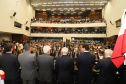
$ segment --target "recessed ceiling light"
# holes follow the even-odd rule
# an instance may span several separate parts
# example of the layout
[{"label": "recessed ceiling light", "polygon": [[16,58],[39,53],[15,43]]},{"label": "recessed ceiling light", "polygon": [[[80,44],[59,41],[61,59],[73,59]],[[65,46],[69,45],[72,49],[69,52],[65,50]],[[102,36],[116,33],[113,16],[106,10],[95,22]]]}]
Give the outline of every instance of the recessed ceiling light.
[{"label": "recessed ceiling light", "polygon": [[54,6],[56,5],[52,5],[50,6]]},{"label": "recessed ceiling light", "polygon": [[101,9],[103,8],[99,8],[97,9]]},{"label": "recessed ceiling light", "polygon": [[57,2],[60,3],[64,3],[62,2]]},{"label": "recessed ceiling light", "polygon": [[90,4],[86,4],[84,5],[88,5]]},{"label": "recessed ceiling light", "polygon": [[80,2],[78,3],[82,3],[84,2]]},{"label": "recessed ceiling light", "polygon": [[76,10],[72,10],[70,11],[74,11]]},{"label": "recessed ceiling light", "polygon": [[84,4],[80,4],[80,6],[84,6]]},{"label": "recessed ceiling light", "polygon": [[62,2],[65,3],[69,3],[67,2]]},{"label": "recessed ceiling light", "polygon": [[52,2],[56,4],[58,2]]},{"label": "recessed ceiling light", "polygon": [[46,10],[50,10],[52,9],[48,9]]},{"label": "recessed ceiling light", "polygon": [[85,3],[90,3],[88,2],[82,2]]},{"label": "recessed ceiling light", "polygon": [[44,3],[42,4],[46,4],[48,3]]},{"label": "recessed ceiling light", "polygon": [[76,8],[74,9],[78,9],[80,8]]},{"label": "recessed ceiling light", "polygon": [[70,2],[68,3],[72,3],[74,2]]},{"label": "recessed ceiling light", "polygon": [[46,6],[50,6],[52,5],[48,5]]},{"label": "recessed ceiling light", "polygon": [[74,8],[70,8],[68,9],[72,9]]},{"label": "recessed ceiling light", "polygon": [[77,3],[79,2],[75,2],[73,3]]},{"label": "recessed ceiling light", "polygon": [[47,5],[43,5],[41,6],[45,6]]},{"label": "recessed ceiling light", "polygon": [[81,4],[75,4],[75,6],[79,6]]},{"label": "recessed ceiling light", "polygon": [[35,10],[39,10],[41,9],[37,9]]},{"label": "recessed ceiling light", "polygon": [[80,9],[84,9],[86,8],[82,8]]},{"label": "recessed ceiling light", "polygon": [[89,2],[92,3],[96,3],[93,1]]},{"label": "recessed ceiling light", "polygon": [[61,5],[57,5],[55,6],[59,6]]},{"label": "recessed ceiling light", "polygon": [[66,5],[62,5],[60,6],[64,6]]},{"label": "recessed ceiling light", "polygon": [[89,5],[93,5],[95,4],[91,4]]},{"label": "recessed ceiling light", "polygon": [[99,5],[103,5],[105,4],[101,4]]},{"label": "recessed ceiling light", "polygon": [[97,5],[101,5],[99,4],[94,4]]},{"label": "recessed ceiling light", "polygon": [[90,9],[92,8],[88,8],[86,9]]},{"label": "recessed ceiling light", "polygon": [[53,3],[49,3],[47,4],[51,4]]}]

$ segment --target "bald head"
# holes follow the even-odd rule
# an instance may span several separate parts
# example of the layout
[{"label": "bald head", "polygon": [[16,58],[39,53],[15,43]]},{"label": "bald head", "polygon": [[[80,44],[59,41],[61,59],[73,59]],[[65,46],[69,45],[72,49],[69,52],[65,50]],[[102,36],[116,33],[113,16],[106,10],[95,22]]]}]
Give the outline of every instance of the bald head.
[{"label": "bald head", "polygon": [[106,49],[105,52],[105,57],[111,57],[113,52],[111,49]]},{"label": "bald head", "polygon": [[67,47],[63,47],[62,49],[62,53],[63,55],[67,55],[68,53],[68,48]]},{"label": "bald head", "polygon": [[44,54],[45,53],[50,54],[50,46],[47,45],[43,47]]}]

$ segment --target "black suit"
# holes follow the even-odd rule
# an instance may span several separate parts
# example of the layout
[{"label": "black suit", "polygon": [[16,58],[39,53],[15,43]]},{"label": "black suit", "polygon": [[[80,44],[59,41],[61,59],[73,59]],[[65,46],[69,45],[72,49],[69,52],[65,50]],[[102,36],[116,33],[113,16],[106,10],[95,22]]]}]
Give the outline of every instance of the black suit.
[{"label": "black suit", "polygon": [[5,53],[4,55],[0,56],[0,68],[2,68],[2,69],[5,73],[5,83],[8,84],[19,84],[17,82],[19,81],[17,81],[19,77],[18,70],[20,66],[18,60],[16,56],[11,54],[12,53]]},{"label": "black suit", "polygon": [[99,77],[98,80],[98,84],[115,84],[116,73],[117,69],[113,63],[112,64],[111,58],[107,58],[105,59],[99,60],[98,63],[95,68],[96,70],[100,69]]},{"label": "black suit", "polygon": [[82,53],[78,56],[76,66],[77,64],[78,72],[79,84],[90,84],[92,79],[92,67],[94,66],[95,62],[95,56],[89,53],[90,52],[85,52],[83,53]]},{"label": "black suit", "polygon": [[57,74],[58,78],[59,84],[71,84],[72,82],[72,77],[74,76],[72,76],[74,69],[74,63],[72,59],[66,55],[63,55],[63,56],[57,59],[56,61],[55,70]]}]

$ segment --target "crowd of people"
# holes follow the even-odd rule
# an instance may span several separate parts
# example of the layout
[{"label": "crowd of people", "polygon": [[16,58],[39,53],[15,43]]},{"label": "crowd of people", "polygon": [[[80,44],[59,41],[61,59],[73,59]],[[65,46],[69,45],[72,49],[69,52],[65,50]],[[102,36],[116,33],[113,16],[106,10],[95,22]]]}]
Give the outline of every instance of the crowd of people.
[{"label": "crowd of people", "polygon": [[74,18],[72,17],[70,18],[67,17],[63,19],[57,18],[51,18],[47,20],[43,20],[42,18],[38,19],[32,19],[32,22],[35,23],[50,23],[63,24],[75,24],[88,23],[105,23],[106,22],[103,18],[98,20],[95,20],[91,21],[89,17],[83,18]]},{"label": "crowd of people", "polygon": [[[92,72],[93,70],[93,72],[98,70],[99,74],[98,78],[97,80],[98,84],[118,84],[116,79],[117,73],[116,75],[117,69],[111,60],[112,52],[114,45],[113,43],[105,42],[107,43],[99,42],[92,43],[90,42],[65,42],[45,41],[33,41],[35,42],[27,41],[28,42],[24,41],[22,43],[7,41],[9,42],[1,42],[0,68],[5,72],[5,84],[20,84],[18,83],[19,75],[18,70],[21,70],[21,78],[24,84],[51,84],[55,81],[54,80],[59,84],[72,84],[76,83],[81,84],[94,84],[93,79],[94,77]],[[121,66],[121,67],[118,71],[120,74],[120,80],[119,84],[125,84],[125,66]],[[76,76],[73,72],[75,71],[77,70]],[[36,79],[39,81],[36,83]]]},{"label": "crowd of people", "polygon": [[70,34],[105,34],[106,32],[106,28],[100,27],[102,28],[96,28],[98,29],[94,28],[87,28],[89,29],[81,28],[51,28],[53,29],[43,28],[38,29],[34,27],[31,29],[31,33],[57,33]]}]

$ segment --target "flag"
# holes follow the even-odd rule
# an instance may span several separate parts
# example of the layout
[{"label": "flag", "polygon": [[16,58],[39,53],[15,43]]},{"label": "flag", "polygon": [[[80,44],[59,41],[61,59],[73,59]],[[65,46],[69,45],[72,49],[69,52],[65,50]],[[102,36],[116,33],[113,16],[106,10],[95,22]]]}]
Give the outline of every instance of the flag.
[{"label": "flag", "polygon": [[125,15],[126,11],[125,9],[122,17],[122,25],[120,30],[119,33],[115,46],[113,52],[111,59],[115,66],[118,68],[124,63],[125,59],[126,58],[122,55],[126,52],[126,20]]}]

